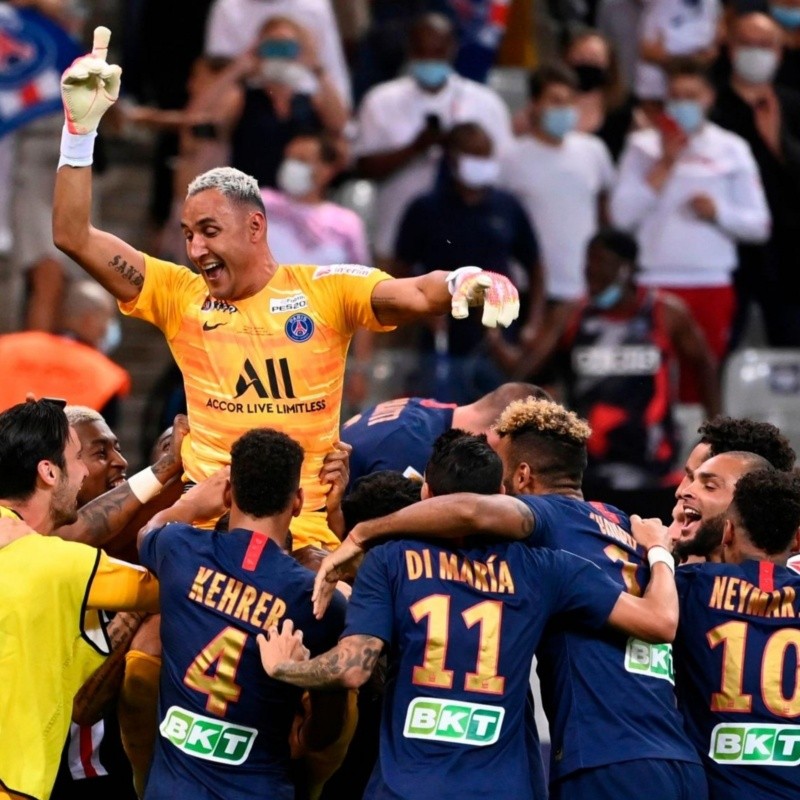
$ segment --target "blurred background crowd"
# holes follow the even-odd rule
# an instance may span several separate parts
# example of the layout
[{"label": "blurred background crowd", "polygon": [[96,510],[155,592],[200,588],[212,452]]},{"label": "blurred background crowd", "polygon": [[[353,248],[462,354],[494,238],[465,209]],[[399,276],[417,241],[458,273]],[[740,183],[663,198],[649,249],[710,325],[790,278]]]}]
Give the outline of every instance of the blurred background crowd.
[{"label": "blurred background crowd", "polygon": [[[413,395],[467,405],[507,380],[529,380],[546,387],[588,419],[594,429],[587,480],[608,492],[660,489],[667,503],[679,478],[684,430],[719,411],[771,419],[793,438],[792,410],[800,393],[800,296],[792,279],[800,219],[800,0],[295,0],[18,0],[0,3],[0,350],[5,375],[0,407],[7,408],[31,390],[97,409],[145,465],[156,436],[184,409],[181,378],[158,331],[121,317],[112,299],[53,247],[50,226],[52,190],[62,119],[57,81],[62,70],[87,47],[95,24],[114,30],[109,61],[123,65],[122,99],[104,119],[95,153],[96,216],[102,226],[153,255],[188,266],[179,220],[188,181],[205,169],[230,164],[256,177],[264,192],[271,250],[281,263],[367,263],[401,276],[473,264],[508,275],[520,289],[524,309],[508,331],[485,331],[476,318],[379,336],[360,332],[349,355],[344,417],[392,396]],[[744,385],[727,380],[736,356]]]}]

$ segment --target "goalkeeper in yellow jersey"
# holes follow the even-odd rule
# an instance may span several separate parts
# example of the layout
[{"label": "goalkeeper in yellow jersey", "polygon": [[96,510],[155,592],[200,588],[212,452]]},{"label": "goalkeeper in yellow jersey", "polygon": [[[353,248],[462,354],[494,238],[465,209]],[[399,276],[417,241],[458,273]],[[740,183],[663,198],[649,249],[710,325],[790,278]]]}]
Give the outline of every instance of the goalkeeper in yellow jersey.
[{"label": "goalkeeper in yellow jersey", "polygon": [[345,362],[350,339],[359,327],[384,332],[399,324],[450,312],[460,318],[467,316],[469,306],[483,305],[483,324],[508,326],[519,314],[518,294],[507,278],[471,266],[402,280],[363,265],[341,264],[321,267],[277,264],[267,244],[268,223],[256,180],[236,170],[222,167],[200,175],[189,186],[181,223],[194,271],[144,254],[112,235],[94,228],[90,222],[92,149],[98,123],[104,112],[116,101],[120,88],[120,68],[106,62],[109,30],[97,28],[92,53],[77,60],[62,76],[62,93],[66,117],[55,189],[53,226],[55,243],[117,298],[123,312],[155,324],[163,332],[185,381],[190,429],[182,450],[186,480],[198,482],[229,462],[230,445],[249,428],[268,426],[292,435],[307,453],[301,481],[305,500],[300,518],[291,526],[295,549],[311,544],[329,548],[339,543],[325,522],[325,488],[317,478],[323,459],[337,439]]}]

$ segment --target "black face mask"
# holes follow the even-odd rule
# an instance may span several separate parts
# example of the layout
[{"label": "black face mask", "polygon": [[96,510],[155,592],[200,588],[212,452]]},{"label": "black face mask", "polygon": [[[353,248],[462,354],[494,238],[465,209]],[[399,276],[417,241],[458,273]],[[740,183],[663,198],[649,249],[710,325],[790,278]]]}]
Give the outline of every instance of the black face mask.
[{"label": "black face mask", "polygon": [[572,67],[577,76],[579,84],[579,90],[582,92],[589,92],[606,86],[609,81],[609,75],[608,70],[594,65],[583,64]]}]

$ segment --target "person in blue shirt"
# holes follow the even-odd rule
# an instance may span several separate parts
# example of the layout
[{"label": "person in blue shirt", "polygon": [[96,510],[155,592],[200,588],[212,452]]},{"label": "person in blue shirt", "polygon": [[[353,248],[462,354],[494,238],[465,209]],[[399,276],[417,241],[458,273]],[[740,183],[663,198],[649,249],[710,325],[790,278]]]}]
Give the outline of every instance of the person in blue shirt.
[{"label": "person in blue shirt", "polygon": [[[412,201],[404,213],[397,236],[393,275],[424,274],[436,268],[457,268],[464,264],[480,264],[485,268],[511,278],[520,291],[521,322],[511,326],[505,334],[515,339],[523,325],[534,331],[544,311],[544,282],[535,235],[523,207],[513,195],[496,187],[501,169],[486,129],[474,121],[455,125],[447,134],[442,175],[435,188]],[[413,393],[466,405],[501,384],[507,378],[489,352],[489,346],[477,316],[472,314],[455,328],[445,319],[420,330],[421,361],[418,376],[410,378]]]},{"label": "person in blue shirt", "polygon": [[[548,620],[556,614],[571,613],[590,630],[607,623],[654,643],[670,640],[677,621],[670,558],[663,548],[665,533],[648,539],[662,555],[646,596],[634,598],[587,560],[569,553],[530,548],[523,544],[464,540],[451,549],[433,541],[394,540],[370,551],[358,572],[348,608],[345,631],[336,648],[308,662],[289,625],[258,638],[266,673],[297,686],[312,688],[357,687],[367,680],[381,651],[389,648],[391,671],[386,686],[379,759],[364,797],[445,800],[470,795],[488,797],[544,798],[544,785],[537,785],[529,722],[529,666]],[[501,487],[502,465],[484,439],[452,431],[426,470],[423,498],[464,487],[488,502]],[[518,524],[532,516],[525,506],[514,500]],[[396,517],[433,501],[425,499],[392,515]]]},{"label": "person in blue shirt", "polygon": [[[235,442],[231,451],[230,481],[221,493],[230,507],[229,532],[200,530],[184,523],[204,516],[196,498],[207,498],[200,484],[159,515],[140,536],[140,561],[159,577],[163,655],[158,704],[159,734],[143,797],[242,800],[249,798],[295,799],[295,785],[290,774],[290,732],[301,701],[301,691],[266,677],[260,665],[256,636],[286,617],[304,628],[306,646],[316,654],[334,645],[343,627],[345,599],[339,594],[322,620],[313,619],[310,601],[314,575],[285,551],[289,524],[302,508],[303,494],[299,484],[304,449],[287,435],[266,428],[250,430]],[[341,732],[335,723],[325,732],[325,722],[346,717],[347,694],[311,695],[311,721],[301,730],[304,747],[317,751],[332,743]]]},{"label": "person in blue shirt", "polygon": [[[645,785],[652,800],[701,800],[707,797],[706,779],[699,759],[685,733],[675,702],[671,649],[608,628],[595,632],[582,625],[551,624],[536,652],[543,701],[551,737],[550,800],[608,800],[637,795]],[[581,481],[587,461],[586,443],[592,431],[586,422],[560,404],[542,398],[513,402],[495,423],[496,449],[503,462],[506,496],[481,497],[464,493],[438,497],[355,527],[342,545],[322,562],[316,578],[315,593],[318,610],[323,607],[329,584],[367,543],[398,534],[450,538],[479,533],[527,540],[527,546],[569,551],[596,565],[629,599],[642,596],[654,555],[638,545],[631,534],[630,520],[622,510],[583,500]]]},{"label": "person in blue shirt", "polygon": [[350,473],[348,492],[359,478],[380,470],[396,470],[411,478],[421,479],[435,440],[445,431],[455,428],[476,434],[486,432],[509,402],[529,396],[550,397],[545,391],[534,384],[518,382],[505,383],[471,403],[460,406],[453,403],[444,403],[432,398],[405,397],[388,400],[366,409],[347,420],[342,427],[340,439],[352,446],[349,462]]},{"label": "person in blue shirt", "polygon": [[722,518],[721,563],[698,563],[679,567],[676,576],[680,600],[680,623],[675,645],[676,678],[679,703],[689,735],[702,757],[707,772],[710,800],[750,800],[754,798],[793,800],[800,795],[800,689],[797,679],[800,650],[800,630],[796,622],[800,612],[800,575],[785,566],[790,553],[797,550],[800,524],[800,474],[764,467],[746,472],[736,482],[731,502]]}]

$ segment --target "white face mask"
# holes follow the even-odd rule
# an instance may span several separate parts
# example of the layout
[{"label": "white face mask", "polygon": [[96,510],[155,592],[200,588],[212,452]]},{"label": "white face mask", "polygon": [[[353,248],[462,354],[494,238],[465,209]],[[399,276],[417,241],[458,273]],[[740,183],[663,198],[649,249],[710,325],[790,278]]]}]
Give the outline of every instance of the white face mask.
[{"label": "white face mask", "polygon": [[110,320],[103,338],[97,347],[103,354],[108,355],[116,350],[122,342],[122,331],[120,321],[115,317]]},{"label": "white face mask", "polygon": [[294,197],[301,197],[306,195],[314,189],[313,166],[301,160],[288,158],[283,161],[276,176],[278,187],[287,194]]},{"label": "white face mask", "polygon": [[492,158],[479,157],[463,154],[458,156],[457,167],[458,178],[465,185],[471,188],[481,188],[494,185],[499,178],[500,166],[498,161]]},{"label": "white face mask", "polygon": [[777,70],[779,63],[779,56],[775,51],[769,48],[749,46],[751,47],[739,47],[734,50],[733,57],[733,67],[735,72],[740,78],[748,83],[759,84],[771,82]]},{"label": "white face mask", "polygon": [[294,60],[282,59],[270,59],[262,61],[261,65],[260,76],[263,81],[284,85],[292,89],[295,93],[312,95],[316,94],[319,87],[319,81],[311,70],[302,64]]}]

